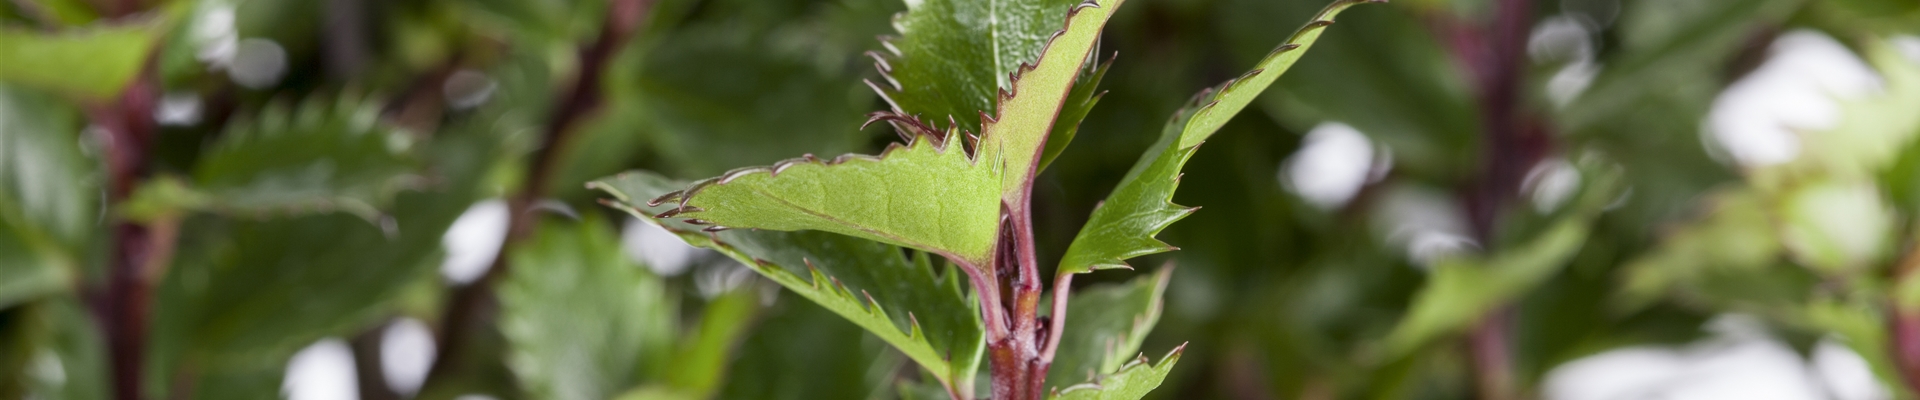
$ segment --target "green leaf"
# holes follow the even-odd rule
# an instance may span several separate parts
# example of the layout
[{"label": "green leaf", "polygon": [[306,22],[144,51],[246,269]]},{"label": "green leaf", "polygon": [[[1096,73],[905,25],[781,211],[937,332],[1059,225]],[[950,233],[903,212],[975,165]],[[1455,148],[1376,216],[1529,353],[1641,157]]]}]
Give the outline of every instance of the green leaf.
[{"label": "green leaf", "polygon": [[[660,370],[652,372],[669,375],[683,366],[666,357],[674,339],[677,307],[660,279],[627,259],[608,224],[591,219],[581,224],[568,224],[552,221],[543,224],[535,236],[510,253],[513,267],[498,289],[502,308],[499,328],[511,346],[506,361],[530,396],[546,399],[608,399],[638,384],[649,366]],[[660,363],[644,362],[651,357]]]},{"label": "green leaf", "polygon": [[1136,278],[1126,284],[1097,286],[1074,293],[1068,306],[1066,324],[1047,380],[1054,388],[1090,380],[1094,377],[1115,373],[1138,354],[1140,346],[1160,317],[1165,292],[1173,267],[1161,268],[1156,274]]},{"label": "green leaf", "polygon": [[951,145],[950,135],[915,128],[908,144],[891,146],[878,157],[847,155],[826,162],[810,156],[785,161],[769,167],[736,170],[655,199],[650,204],[680,199],[680,206],[663,214],[726,227],[780,230],[824,230],[932,252],[974,265],[986,265],[999,232],[1000,203],[1023,204],[1030,177],[1038,163],[1042,143],[1098,34],[1119,0],[1078,5],[1068,15],[1067,28],[1054,35],[1034,66],[1022,69],[1015,76],[1012,92],[1020,95],[1003,94],[998,120],[987,120],[973,158]]},{"label": "green leaf", "polygon": [[746,335],[758,308],[759,292],[747,286],[720,295],[707,304],[697,327],[686,335],[672,359],[673,367],[665,372],[667,382],[675,391],[691,399],[703,399],[710,398],[721,389],[727,367],[735,355],[734,350]]},{"label": "green leaf", "polygon": [[1096,381],[1080,384],[1054,391],[1050,394],[1049,399],[1066,400],[1138,400],[1159,386],[1183,354],[1184,344],[1164,356],[1158,364],[1151,364],[1143,356],[1128,364],[1115,373],[1102,376]]},{"label": "green leaf", "polygon": [[141,70],[160,35],[165,31],[160,23],[148,21],[134,24],[91,27],[77,30],[48,33],[8,28],[0,30],[0,59],[7,60],[7,65],[0,68],[0,82],[22,85],[92,100],[104,100],[119,95]]},{"label": "green leaf", "polygon": [[885,77],[883,85],[869,82],[900,114],[914,116],[937,124],[951,123],[937,128],[980,133],[982,113],[996,109],[998,93],[1013,90],[1011,78],[1023,64],[1039,59],[1051,35],[1058,31],[1069,10],[1086,0],[1031,0],[1025,1],[923,0],[906,2],[909,10],[895,17],[894,24],[901,36],[883,39],[887,54],[874,53],[877,67]]},{"label": "green leaf", "polygon": [[[254,373],[271,367],[276,372],[296,350],[325,336],[353,334],[390,310],[407,288],[422,280],[437,278],[440,242],[451,223],[490,188],[487,176],[504,156],[506,134],[513,132],[500,124],[506,113],[458,122],[436,134],[425,154],[435,175],[423,190],[400,192],[388,218],[374,223],[358,216],[341,213],[325,213],[258,219],[232,219],[212,214],[194,214],[182,221],[177,253],[155,295],[153,334],[149,343],[149,359],[159,377],[184,368],[205,375]],[[278,390],[278,374],[274,376],[268,396]]]},{"label": "green leaf", "polygon": [[825,161],[810,157],[789,160],[764,168],[743,169],[694,184],[688,189],[650,200],[650,204],[679,200],[678,208],[656,215],[681,218],[726,227],[790,231],[811,229],[839,233],[919,249],[984,266],[998,233],[999,185],[993,168],[973,164],[958,147],[922,137],[906,145],[894,145],[877,157],[851,155]]},{"label": "green leaf", "polygon": [[69,287],[80,273],[98,224],[100,195],[98,167],[82,153],[78,113],[53,98],[9,87],[0,86],[0,125],[0,309],[36,296]]},{"label": "green leaf", "polygon": [[1081,74],[1068,96],[1050,133],[1035,173],[1043,171],[1066,149],[1076,135],[1080,124],[1106,92],[1098,90],[1098,84],[1112,65],[1114,58],[1110,57],[1107,61],[1094,65],[1090,64],[1093,70]]},{"label": "green leaf", "polygon": [[246,214],[286,210],[343,210],[371,219],[387,206],[396,192],[420,184],[410,136],[379,124],[377,107],[348,94],[329,104],[315,100],[288,109],[270,106],[254,121],[236,124],[207,151],[194,170],[194,183],[205,196],[204,209]]},{"label": "green leaf", "polygon": [[1010,90],[999,93],[993,114],[983,116],[975,160],[1002,169],[1000,173],[1001,202],[1023,208],[1027,203],[1033,176],[1038,173],[1045,143],[1063,109],[1072,88],[1109,17],[1123,4],[1124,0],[1088,0],[1072,7],[1067,13],[1065,27],[1045,40],[1044,46],[1037,59],[1030,64],[1022,64],[1011,76]]},{"label": "green leaf", "polygon": [[1090,220],[1077,235],[1062,260],[1059,274],[1083,273],[1098,269],[1126,267],[1125,259],[1176,249],[1154,238],[1162,229],[1197,210],[1172,204],[1171,198],[1179,183],[1179,171],[1201,143],[1240,111],[1300,58],[1337,14],[1349,7],[1371,0],[1340,0],[1327,6],[1315,18],[1259,63],[1257,68],[1237,79],[1200,93],[1165,126],[1161,137],[1128,173],[1110,196],[1094,212]]},{"label": "green leaf", "polygon": [[1464,328],[1504,302],[1520,295],[1558,272],[1581,247],[1588,233],[1588,220],[1568,219],[1557,223],[1528,243],[1484,260],[1461,258],[1443,260],[1435,264],[1428,283],[1415,297],[1408,314],[1386,339],[1389,353],[1396,356],[1405,354],[1435,338]]},{"label": "green leaf", "polygon": [[[606,203],[671,231],[689,244],[720,251],[785,287],[857,324],[895,347],[935,375],[950,388],[970,390],[984,347],[983,328],[976,310],[962,288],[958,270],[950,267],[944,277],[935,273],[925,255],[911,262],[895,247],[847,236],[815,231],[789,232],[758,230],[730,230],[703,233],[701,227],[669,219],[654,218],[658,211],[670,208],[635,200],[658,195],[681,185],[644,172],[629,172],[589,184],[617,198]],[[781,173],[794,173],[800,166]]]}]

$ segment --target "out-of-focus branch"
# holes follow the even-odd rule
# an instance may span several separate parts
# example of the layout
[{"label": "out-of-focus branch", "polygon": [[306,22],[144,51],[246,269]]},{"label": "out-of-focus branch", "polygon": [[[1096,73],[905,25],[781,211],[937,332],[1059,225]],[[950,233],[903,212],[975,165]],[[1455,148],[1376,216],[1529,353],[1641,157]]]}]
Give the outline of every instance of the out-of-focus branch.
[{"label": "out-of-focus branch", "polygon": [[[1455,58],[1465,66],[1476,89],[1482,127],[1482,172],[1463,195],[1465,212],[1475,239],[1489,249],[1495,248],[1500,215],[1517,195],[1527,171],[1543,157],[1552,145],[1543,127],[1527,113],[1521,101],[1521,91],[1525,76],[1526,45],[1532,27],[1532,10],[1530,0],[1499,0],[1495,3],[1493,20],[1484,27],[1463,23],[1443,14],[1432,26],[1449,46]],[[1512,328],[1512,308],[1504,305],[1485,315],[1470,332],[1468,340],[1476,388],[1481,400],[1510,400],[1519,398],[1508,331]]]},{"label": "out-of-focus branch", "polygon": [[544,128],[540,144],[527,168],[527,180],[517,193],[508,198],[510,216],[506,238],[492,264],[480,278],[465,286],[455,289],[442,320],[441,351],[434,361],[427,378],[427,386],[447,378],[458,365],[465,364],[464,354],[477,331],[482,330],[499,307],[491,289],[509,267],[508,258],[514,244],[533,233],[538,217],[532,211],[545,195],[553,174],[571,140],[573,128],[600,105],[604,95],[600,92],[606,68],[613,58],[639,28],[653,0],[613,0],[609,4],[606,20],[598,36],[579,52],[580,68],[572,84],[559,95]]},{"label": "out-of-focus branch", "polygon": [[360,333],[349,340],[350,348],[353,356],[358,393],[361,400],[401,400],[400,394],[393,390],[386,378],[381,358],[382,337],[384,325],[379,325]]},{"label": "out-of-focus branch", "polygon": [[[154,284],[164,273],[164,266],[170,261],[178,221],[162,221],[149,225],[126,221],[113,221],[111,227],[113,248],[103,289],[97,289],[93,295],[95,312],[106,333],[113,390],[116,399],[135,400],[142,398],[141,385]],[[104,151],[108,182],[107,195],[109,207],[127,199],[147,172],[147,162],[156,129],[152,114],[159,92],[152,56],[143,70],[113,103],[89,109],[89,118],[98,129],[95,136]]]}]

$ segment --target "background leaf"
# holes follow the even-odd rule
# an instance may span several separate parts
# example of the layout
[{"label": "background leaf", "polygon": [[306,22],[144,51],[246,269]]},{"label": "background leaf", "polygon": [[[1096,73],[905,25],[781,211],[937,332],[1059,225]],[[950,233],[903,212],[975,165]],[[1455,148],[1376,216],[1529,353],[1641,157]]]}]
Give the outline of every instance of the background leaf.
[{"label": "background leaf", "polygon": [[87,249],[91,247],[98,224],[100,197],[96,164],[81,153],[77,113],[47,97],[16,88],[0,86],[0,122],[0,309],[48,293],[68,288],[86,267]]},{"label": "background leaf", "polygon": [[143,67],[165,24],[163,19],[123,25],[101,25],[84,30],[55,33],[39,33],[11,27],[0,30],[0,59],[9,60],[7,67],[0,69],[0,82],[22,85],[93,100],[104,100],[118,95]]},{"label": "background leaf", "polygon": [[512,346],[507,361],[531,396],[552,399],[606,399],[640,384],[644,375],[664,376],[686,366],[671,355],[676,332],[677,305],[671,300],[661,280],[625,257],[607,225],[592,219],[579,224],[545,223],[525,247],[512,252],[514,266],[498,289],[502,305],[501,330]]}]

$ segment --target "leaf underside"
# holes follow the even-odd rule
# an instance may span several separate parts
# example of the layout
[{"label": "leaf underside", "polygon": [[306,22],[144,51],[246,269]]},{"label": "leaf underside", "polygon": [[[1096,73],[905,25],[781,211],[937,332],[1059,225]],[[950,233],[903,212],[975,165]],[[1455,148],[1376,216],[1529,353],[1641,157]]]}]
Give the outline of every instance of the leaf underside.
[{"label": "leaf underside", "polygon": [[945,275],[936,274],[926,257],[910,262],[897,247],[829,232],[787,232],[760,230],[731,230],[704,233],[702,227],[671,218],[654,217],[671,206],[648,205],[644,199],[666,193],[681,184],[648,173],[630,172],[588,184],[616,197],[606,203],[674,233],[689,244],[722,252],[764,276],[855,323],[889,343],[938,377],[948,388],[970,388],[985,344],[982,323],[955,270],[949,269]]},{"label": "leaf underside", "polygon": [[1177,249],[1154,238],[1163,229],[1196,210],[1171,203],[1171,198],[1178,185],[1180,170],[1202,142],[1243,109],[1299,59],[1340,12],[1352,6],[1381,0],[1340,0],[1326,7],[1287,41],[1263,59],[1255,69],[1234,80],[1201,92],[1166,125],[1160,138],[1129,172],[1110,196],[1096,210],[1070,246],[1061,263],[1059,274],[1087,273],[1093,269],[1126,268],[1125,259]]},{"label": "leaf underside", "polygon": [[1059,400],[1138,400],[1159,386],[1183,354],[1184,344],[1172,350],[1155,365],[1142,356],[1120,368],[1118,372],[1100,377],[1096,381],[1072,386],[1052,392],[1048,398]]}]

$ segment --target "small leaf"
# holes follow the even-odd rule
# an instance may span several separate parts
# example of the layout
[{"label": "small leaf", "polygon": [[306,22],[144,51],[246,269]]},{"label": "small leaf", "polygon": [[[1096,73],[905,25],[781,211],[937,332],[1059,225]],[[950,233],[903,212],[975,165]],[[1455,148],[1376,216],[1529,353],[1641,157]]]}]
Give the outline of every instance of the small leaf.
[{"label": "small leaf", "polygon": [[197,166],[193,177],[198,190],[204,192],[212,210],[245,213],[288,210],[301,211],[339,209],[371,218],[388,205],[396,192],[419,184],[409,135],[378,124],[378,109],[352,96],[343,96],[332,105],[313,100],[288,110],[271,106],[255,121],[236,124],[212,146]]},{"label": "small leaf", "polygon": [[[670,375],[684,366],[667,357],[673,345],[677,307],[661,279],[628,260],[607,224],[591,219],[581,224],[568,224],[548,220],[531,239],[511,253],[513,267],[498,289],[501,305],[500,330],[510,345],[506,361],[527,392],[534,397],[548,399],[608,399],[637,384],[649,366],[662,369],[654,373]],[[642,361],[650,358],[663,361],[657,365]]]},{"label": "small leaf", "polygon": [[1171,198],[1178,185],[1180,169],[1201,143],[1241,110],[1298,60],[1339,13],[1352,6],[1373,0],[1339,0],[1327,6],[1314,19],[1258,64],[1257,68],[1239,78],[1198,94],[1189,106],[1179,111],[1164,129],[1161,138],[1133,167],[1110,196],[1095,211],[1090,220],[1080,231],[1061,262],[1059,274],[1083,273],[1098,269],[1126,267],[1125,259],[1176,249],[1152,237],[1164,228],[1197,210],[1171,204]]},{"label": "small leaf", "polygon": [[606,203],[671,231],[690,244],[720,251],[768,278],[868,330],[935,374],[948,388],[970,389],[984,350],[983,327],[969,297],[962,288],[958,269],[949,268],[944,276],[936,274],[925,256],[911,263],[898,248],[853,237],[823,232],[787,232],[738,229],[715,232],[681,221],[679,217],[654,217],[672,207],[647,205],[646,197],[661,194],[681,185],[645,172],[630,172],[588,184],[617,198]]},{"label": "small leaf", "polygon": [[1095,381],[1076,385],[1052,392],[1048,399],[1067,400],[1138,400],[1159,386],[1183,354],[1184,344],[1173,350],[1156,364],[1150,364],[1143,356],[1121,368],[1118,372],[1100,377]]},{"label": "small leaf", "polygon": [[1059,346],[1050,369],[1048,381],[1051,387],[1057,388],[1085,381],[1092,377],[1116,373],[1139,352],[1139,348],[1160,317],[1165,291],[1173,270],[1170,265],[1151,275],[1138,277],[1125,284],[1097,286],[1074,293],[1067,311],[1066,327],[1061,334]]},{"label": "small leaf", "polygon": [[142,69],[160,34],[166,31],[161,24],[149,21],[144,23],[92,27],[68,32],[46,33],[14,29],[0,29],[0,60],[7,60],[7,66],[0,69],[0,82],[32,87],[91,100],[106,100],[118,95]]}]

